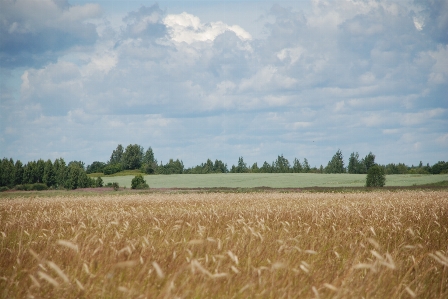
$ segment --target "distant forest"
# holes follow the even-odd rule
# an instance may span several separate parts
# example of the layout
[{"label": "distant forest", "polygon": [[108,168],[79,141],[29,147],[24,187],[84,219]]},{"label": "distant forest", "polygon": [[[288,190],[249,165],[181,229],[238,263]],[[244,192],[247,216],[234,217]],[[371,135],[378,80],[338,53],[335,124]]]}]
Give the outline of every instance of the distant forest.
[{"label": "distant forest", "polygon": [[[448,162],[440,161],[432,165],[420,163],[416,166],[408,166],[403,163],[382,165],[378,165],[375,161],[375,155],[371,152],[362,159],[356,151],[350,154],[347,167],[342,153],[339,149],[324,168],[323,164],[319,168],[310,166],[308,160],[304,157],[302,162],[295,157],[291,162],[281,154],[271,164],[266,161],[260,166],[256,163],[248,165],[244,161],[243,157],[239,157],[237,164],[229,167],[221,160],[216,159],[213,163],[209,158],[205,163],[189,168],[185,168],[182,160],[170,159],[166,164],[158,163],[151,146],[145,151],[141,145],[131,144],[125,148],[120,144],[112,152],[108,162],[96,161],[86,167],[83,161],[72,161],[67,164],[61,157],[53,161],[49,160],[45,161],[41,159],[24,164],[19,160],[3,158],[0,164],[0,189],[5,190],[12,188],[23,190],[38,190],[50,188],[55,189],[71,189],[91,187],[99,187],[103,185],[101,175],[110,175],[125,170],[138,170],[146,174],[202,174],[225,173],[339,173],[366,174],[371,166],[377,165],[383,168],[385,174],[439,174],[448,173]],[[92,178],[89,174],[98,174],[96,179]]]}]

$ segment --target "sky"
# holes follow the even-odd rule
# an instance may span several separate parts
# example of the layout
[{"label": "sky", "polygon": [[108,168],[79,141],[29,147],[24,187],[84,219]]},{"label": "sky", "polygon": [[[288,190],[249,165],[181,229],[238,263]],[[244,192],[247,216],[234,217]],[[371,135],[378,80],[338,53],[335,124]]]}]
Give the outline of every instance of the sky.
[{"label": "sky", "polygon": [[219,158],[231,167],[241,155],[248,164],[274,161],[282,153],[289,161],[307,158],[311,166],[325,166],[339,148],[343,152],[346,165],[351,152],[358,152],[361,158],[372,152],[378,163],[432,164],[448,160],[448,1],[419,0],[249,1],[174,1],[0,0],[0,156],[24,162],[40,159],[82,160],[88,165],[94,161],[107,162],[117,145],[139,144],[146,149],[151,146],[158,161],[165,163],[171,158],[182,160],[186,168]]}]

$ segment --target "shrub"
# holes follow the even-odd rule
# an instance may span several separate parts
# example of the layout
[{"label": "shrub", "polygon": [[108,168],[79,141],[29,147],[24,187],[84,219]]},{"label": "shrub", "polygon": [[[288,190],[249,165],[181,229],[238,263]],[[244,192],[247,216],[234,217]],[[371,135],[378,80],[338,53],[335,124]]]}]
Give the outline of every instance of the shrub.
[{"label": "shrub", "polygon": [[138,174],[140,175],[137,175],[132,179],[131,186],[132,189],[145,189],[149,188],[149,186],[144,179],[142,175]]},{"label": "shrub", "polygon": [[120,164],[110,164],[112,165],[106,165],[108,166],[104,167],[103,172],[105,175],[110,175],[121,171],[122,169],[122,165]]},{"label": "shrub", "polygon": [[18,184],[20,185],[16,185],[15,188],[16,190],[25,191],[26,191],[30,190],[31,186],[30,184]]},{"label": "shrub", "polygon": [[119,184],[116,182],[114,182],[111,184],[114,190],[114,191],[118,191],[119,189]]},{"label": "shrub", "polygon": [[1,186],[0,188],[0,192],[3,192],[8,190],[10,189],[6,186]]},{"label": "shrub", "polygon": [[31,190],[41,191],[43,190],[47,190],[48,188],[46,184],[40,183],[36,183],[31,186]]},{"label": "shrub", "polygon": [[385,176],[385,172],[383,168],[377,165],[373,165],[375,166],[370,167],[367,174],[366,181],[366,187],[383,187],[385,184],[385,180],[386,180]]},{"label": "shrub", "polygon": [[48,186],[46,184],[42,183],[37,183],[33,184],[29,184],[17,185],[15,186],[15,190],[28,191],[34,190],[37,191],[48,190]]},{"label": "shrub", "polygon": [[103,187],[103,183],[104,184],[102,179],[101,177],[97,177],[97,179],[95,181],[95,186],[98,187]]}]

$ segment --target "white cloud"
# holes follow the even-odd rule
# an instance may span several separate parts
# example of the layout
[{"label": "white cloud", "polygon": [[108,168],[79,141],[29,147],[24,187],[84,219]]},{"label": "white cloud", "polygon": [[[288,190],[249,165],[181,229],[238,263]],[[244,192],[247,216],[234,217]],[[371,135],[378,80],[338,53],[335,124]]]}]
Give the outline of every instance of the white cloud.
[{"label": "white cloud", "polygon": [[172,40],[179,43],[184,42],[188,44],[195,42],[213,41],[217,36],[222,34],[227,31],[232,31],[242,40],[249,40],[252,38],[250,34],[240,27],[236,25],[231,26],[219,21],[206,24],[202,24],[197,16],[195,16],[185,12],[175,15],[167,15],[162,22],[167,26],[169,35]]},{"label": "white cloud", "polygon": [[419,31],[423,30],[424,24],[424,19],[420,17],[413,17],[413,20],[415,28]]}]

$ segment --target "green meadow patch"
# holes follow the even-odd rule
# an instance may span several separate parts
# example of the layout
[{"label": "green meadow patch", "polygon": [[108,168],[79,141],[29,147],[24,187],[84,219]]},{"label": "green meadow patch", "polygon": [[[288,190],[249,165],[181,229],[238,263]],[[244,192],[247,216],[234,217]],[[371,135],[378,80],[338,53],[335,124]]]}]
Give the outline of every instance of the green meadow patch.
[{"label": "green meadow patch", "polygon": [[[258,187],[281,188],[331,187],[361,187],[365,186],[366,174],[325,174],[303,173],[249,173],[245,174],[233,173],[226,174],[190,174],[168,175],[145,175],[144,177],[150,188],[254,188]],[[439,184],[443,181],[448,181],[448,174],[438,175],[390,175],[386,176],[386,186],[411,186],[416,185]],[[111,182],[116,182],[122,187],[130,188],[132,180],[136,174],[127,175],[108,177],[103,177],[104,184]]]}]

